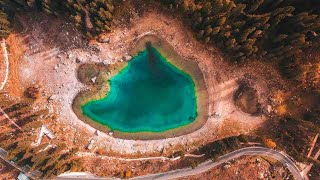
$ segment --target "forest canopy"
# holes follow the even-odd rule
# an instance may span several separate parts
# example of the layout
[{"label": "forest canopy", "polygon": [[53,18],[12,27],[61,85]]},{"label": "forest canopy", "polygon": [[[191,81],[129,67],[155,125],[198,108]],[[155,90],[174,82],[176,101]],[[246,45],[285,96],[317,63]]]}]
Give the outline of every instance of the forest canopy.
[{"label": "forest canopy", "polygon": [[244,60],[249,58],[280,59],[287,58],[299,53],[304,49],[316,45],[315,42],[319,41],[320,23],[320,19],[319,15],[320,11],[320,2],[312,0],[305,1],[293,0],[215,0],[211,1],[205,0],[197,0],[193,3],[185,0],[166,0],[161,2],[165,4],[169,7],[179,9],[186,14],[192,23],[191,25],[196,34],[197,38],[207,43],[211,42],[215,44],[234,59],[239,60]]},{"label": "forest canopy", "polygon": [[[111,0],[47,0],[0,0],[1,9],[9,15],[13,16],[15,12],[24,11],[37,10],[45,12],[45,13],[57,16],[63,16],[68,18],[74,22],[76,26],[83,30],[85,34],[89,37],[91,37],[101,33],[111,31],[111,23],[113,16],[114,7]],[[6,26],[1,23],[0,28],[9,31],[10,27]],[[9,35],[6,33],[1,33],[0,36],[1,38],[5,38]],[[1,16],[1,22],[7,18]]]},{"label": "forest canopy", "polygon": [[[253,58],[262,59],[282,59],[291,57],[309,47],[315,46],[315,42],[319,40],[320,24],[320,2],[313,0],[304,1],[296,0],[207,0],[197,0],[193,1],[185,0],[157,0],[162,4],[170,8],[176,9],[183,13],[195,33],[197,38],[207,43],[213,43],[219,47],[229,56],[235,60],[243,60]],[[7,19],[18,11],[27,11],[35,9],[57,16],[65,16],[74,22],[76,26],[83,30],[88,37],[92,37],[111,30],[111,22],[113,18],[114,7],[111,0],[4,0],[0,0],[1,10],[1,22],[0,26],[1,32],[0,37],[6,38],[11,29]]]}]

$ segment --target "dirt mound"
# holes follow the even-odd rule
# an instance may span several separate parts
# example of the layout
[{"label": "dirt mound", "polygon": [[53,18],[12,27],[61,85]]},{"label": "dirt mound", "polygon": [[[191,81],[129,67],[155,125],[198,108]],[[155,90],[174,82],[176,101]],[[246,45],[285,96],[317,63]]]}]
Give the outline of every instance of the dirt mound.
[{"label": "dirt mound", "polygon": [[260,105],[259,103],[257,91],[252,87],[251,87],[249,83],[245,81],[241,81],[240,83],[239,81],[239,87],[237,91],[235,92],[234,97],[234,101],[236,105],[237,106],[244,112],[252,115],[256,115],[259,113],[260,109]]}]

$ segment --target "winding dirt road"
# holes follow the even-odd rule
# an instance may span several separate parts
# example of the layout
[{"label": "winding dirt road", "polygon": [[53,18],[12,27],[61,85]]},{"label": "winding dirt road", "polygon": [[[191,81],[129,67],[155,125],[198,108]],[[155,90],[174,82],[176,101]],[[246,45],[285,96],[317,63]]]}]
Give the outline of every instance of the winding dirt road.
[{"label": "winding dirt road", "polygon": [[[287,155],[281,152],[271,149],[263,147],[259,147],[255,146],[256,147],[248,147],[240,149],[219,157],[218,161],[214,162],[210,160],[202,163],[195,168],[187,168],[181,169],[160,173],[141,176],[135,177],[131,180],[165,180],[186,177],[198,174],[203,173],[213,168],[231,160],[247,155],[252,156],[265,156],[270,157],[277,160],[289,169],[293,176],[297,180],[302,180],[306,179],[301,175],[299,168],[296,165],[293,159]],[[57,177],[56,179],[60,180],[67,179],[65,180],[76,179],[107,179],[101,177],[91,176],[88,178],[86,173],[84,176],[71,174],[67,173]],[[107,178],[110,179],[118,179],[116,178]]]},{"label": "winding dirt road", "polygon": [[261,147],[246,147],[248,148],[244,148],[234,151],[219,158],[218,161],[214,162],[210,160],[200,164],[200,165],[193,169],[191,168],[180,169],[162,173],[154,174],[143,176],[141,176],[133,178],[135,180],[141,180],[152,179],[163,180],[179,178],[185,177],[202,173],[207,171],[214,167],[215,167],[233,159],[235,159],[242,156],[249,155],[253,156],[257,155],[262,156],[267,156],[277,160],[287,167],[290,171],[296,180],[302,180],[304,179],[301,175],[299,170],[295,163],[290,157],[283,153],[276,151],[272,149]]}]

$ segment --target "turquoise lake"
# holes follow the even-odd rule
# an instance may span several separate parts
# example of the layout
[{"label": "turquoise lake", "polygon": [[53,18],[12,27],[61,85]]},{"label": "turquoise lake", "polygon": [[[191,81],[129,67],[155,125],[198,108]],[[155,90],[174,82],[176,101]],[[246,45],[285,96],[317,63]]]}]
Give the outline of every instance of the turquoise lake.
[{"label": "turquoise lake", "polygon": [[91,119],[99,123],[107,126],[112,130],[116,130],[122,132],[161,132],[183,126],[193,122],[196,118],[197,114],[197,104],[195,88],[195,84],[190,76],[167,61],[158,51],[158,50],[150,45],[131,60],[129,61],[127,66],[121,70],[118,74],[109,79],[111,89],[106,96],[102,99],[89,102],[82,106],[83,114],[87,116]]}]

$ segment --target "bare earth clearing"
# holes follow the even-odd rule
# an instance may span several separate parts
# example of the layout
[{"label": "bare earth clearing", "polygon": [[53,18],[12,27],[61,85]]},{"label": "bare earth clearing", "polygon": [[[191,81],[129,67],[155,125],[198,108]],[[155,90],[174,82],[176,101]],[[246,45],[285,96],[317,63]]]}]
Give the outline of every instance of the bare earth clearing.
[{"label": "bare earth clearing", "polygon": [[[150,13],[138,19],[133,27],[129,29],[117,28],[110,34],[111,40],[111,44],[95,44],[102,52],[94,52],[86,48],[76,48],[69,50],[64,53],[57,47],[47,50],[38,50],[46,47],[46,44],[40,43],[44,41],[40,36],[42,31],[41,26],[30,32],[33,45],[29,45],[32,49],[27,50],[20,66],[21,81],[25,84],[37,83],[42,85],[48,92],[56,105],[60,120],[67,122],[77,128],[86,128],[94,134],[95,130],[87,126],[77,119],[71,108],[71,104],[75,96],[81,89],[86,88],[77,80],[76,73],[77,64],[76,57],[82,62],[98,62],[111,63],[121,59],[129,47],[125,46],[137,36],[147,32],[154,31],[163,37],[172,37],[167,39],[183,57],[197,61],[204,74],[210,98],[209,115],[216,113],[221,115],[216,118],[210,117],[204,127],[198,131],[184,136],[162,140],[142,141],[137,141],[116,139],[104,133],[96,139],[102,140],[99,146],[109,148],[113,151],[119,152],[124,154],[129,153],[146,153],[155,152],[161,149],[160,144],[166,149],[172,146],[183,144],[187,147],[192,144],[202,139],[205,134],[207,142],[228,135],[233,135],[235,134],[223,131],[225,123],[236,122],[232,128],[236,128],[237,133],[246,132],[251,130],[262,122],[263,117],[253,117],[241,112],[233,105],[232,96],[237,87],[236,77],[227,77],[223,70],[227,68],[228,64],[224,63],[220,55],[216,52],[209,53],[204,50],[205,48],[194,40],[191,35],[179,30],[182,25],[176,20],[171,20],[174,22],[168,22],[167,17],[162,17],[155,13]],[[73,39],[73,34],[65,32],[66,37]],[[29,19],[25,19],[29,27],[32,22],[28,22]],[[39,26],[38,21],[35,26]],[[35,31],[39,28],[39,32]]]},{"label": "bare earth clearing", "polygon": [[[9,81],[5,90],[14,97],[20,95],[17,90],[35,83],[41,85],[43,90],[43,98],[38,101],[35,108],[42,107],[49,109],[52,114],[57,113],[58,121],[66,125],[53,130],[70,146],[79,146],[83,151],[91,139],[95,139],[94,148],[89,152],[93,152],[99,148],[104,149],[108,156],[125,157],[144,157],[168,155],[175,151],[182,150],[190,151],[203,144],[228,136],[252,132],[265,122],[266,116],[252,116],[243,112],[233,104],[233,95],[238,87],[237,80],[245,77],[255,82],[254,87],[258,92],[262,110],[266,111],[268,97],[274,82],[280,78],[275,76],[274,70],[268,64],[260,62],[254,62],[240,66],[228,63],[216,49],[207,47],[199,42],[192,36],[191,31],[185,28],[180,17],[168,15],[153,8],[140,17],[136,11],[132,10],[133,15],[128,26],[115,26],[109,35],[110,43],[86,42],[80,33],[69,23],[57,18],[41,15],[28,14],[19,16],[18,21],[22,26],[22,32],[10,35],[7,46],[11,47],[10,63],[15,63],[10,70]],[[204,75],[209,96],[209,111],[207,123],[198,130],[189,134],[177,137],[159,140],[140,141],[136,140],[127,140],[115,138],[105,133],[95,134],[95,129],[79,120],[72,110],[72,103],[77,93],[87,88],[79,82],[76,76],[77,68],[81,63],[101,62],[107,65],[123,59],[124,54],[128,53],[130,42],[134,41],[136,37],[150,32],[155,33],[167,40],[182,57],[197,62]],[[114,160],[98,158],[89,153],[86,158],[87,170],[97,174],[105,170],[104,175],[112,175],[120,169],[138,167],[134,171],[144,174],[168,170],[177,162],[156,159],[143,162],[139,160],[128,163],[122,160]],[[20,54],[20,57],[13,57],[12,54]]]}]

